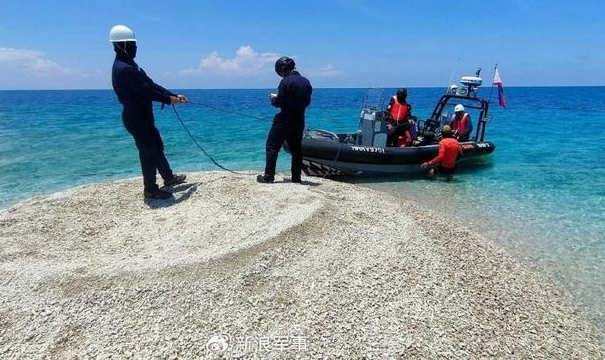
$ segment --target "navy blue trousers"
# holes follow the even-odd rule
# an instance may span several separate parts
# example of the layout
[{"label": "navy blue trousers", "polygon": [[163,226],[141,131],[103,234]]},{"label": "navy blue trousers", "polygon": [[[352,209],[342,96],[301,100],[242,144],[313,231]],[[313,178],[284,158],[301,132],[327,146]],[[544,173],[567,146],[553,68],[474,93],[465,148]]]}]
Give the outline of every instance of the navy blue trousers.
[{"label": "navy blue trousers", "polygon": [[302,149],[301,145],[304,128],[304,122],[291,123],[282,121],[279,117],[276,117],[269,132],[266,144],[266,160],[265,175],[274,178],[277,159],[280,149],[286,140],[292,156],[291,165],[292,181],[300,181],[302,168]]},{"label": "navy blue trousers", "polygon": [[164,152],[164,146],[158,129],[154,126],[134,126],[125,122],[124,125],[127,130],[133,137],[137,148],[139,152],[139,156],[144,183],[144,187],[146,191],[151,191],[159,188],[156,183],[156,169],[164,180],[168,180],[172,179],[174,175],[166,158]]}]

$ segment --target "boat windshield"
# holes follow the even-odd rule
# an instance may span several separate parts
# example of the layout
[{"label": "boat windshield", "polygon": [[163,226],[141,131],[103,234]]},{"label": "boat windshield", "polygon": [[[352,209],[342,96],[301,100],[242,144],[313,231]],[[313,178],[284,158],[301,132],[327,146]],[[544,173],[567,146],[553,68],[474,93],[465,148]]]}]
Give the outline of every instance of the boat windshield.
[{"label": "boat windshield", "polygon": [[444,105],[441,110],[437,117],[436,117],[442,125],[449,124],[453,118],[455,113],[454,109],[456,105],[461,104],[465,107],[465,112],[469,114],[473,123],[476,123],[480,118],[482,116],[483,104],[479,101],[471,99],[450,98]]},{"label": "boat windshield", "polygon": [[362,105],[362,109],[379,110],[383,109],[384,103],[385,90],[380,88],[367,88],[364,93]]}]

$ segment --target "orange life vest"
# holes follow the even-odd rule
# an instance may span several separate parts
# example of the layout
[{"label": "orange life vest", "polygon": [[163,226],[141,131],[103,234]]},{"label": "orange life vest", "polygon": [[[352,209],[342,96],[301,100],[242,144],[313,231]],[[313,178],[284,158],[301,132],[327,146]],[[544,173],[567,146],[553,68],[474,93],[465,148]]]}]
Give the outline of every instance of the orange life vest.
[{"label": "orange life vest", "polygon": [[469,131],[469,126],[468,122],[469,117],[468,113],[464,113],[464,114],[460,120],[456,116],[452,122],[452,131],[458,131],[459,134],[467,134]]},{"label": "orange life vest", "polygon": [[398,103],[396,95],[391,98],[390,105],[390,113],[392,118],[398,122],[402,121],[407,119],[409,115],[410,109],[410,108],[406,101],[402,104]]},{"label": "orange life vest", "polygon": [[398,137],[397,146],[400,147],[407,147],[411,145],[413,141],[413,137],[411,132],[410,130],[406,130],[403,135],[402,135]]}]

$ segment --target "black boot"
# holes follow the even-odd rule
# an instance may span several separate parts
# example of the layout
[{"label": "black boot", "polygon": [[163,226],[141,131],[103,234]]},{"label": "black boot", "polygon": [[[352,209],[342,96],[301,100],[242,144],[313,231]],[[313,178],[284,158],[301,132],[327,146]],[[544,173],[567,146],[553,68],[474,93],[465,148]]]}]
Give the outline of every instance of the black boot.
[{"label": "black boot", "polygon": [[273,183],[274,181],[274,177],[266,175],[258,175],[256,179],[258,183]]}]

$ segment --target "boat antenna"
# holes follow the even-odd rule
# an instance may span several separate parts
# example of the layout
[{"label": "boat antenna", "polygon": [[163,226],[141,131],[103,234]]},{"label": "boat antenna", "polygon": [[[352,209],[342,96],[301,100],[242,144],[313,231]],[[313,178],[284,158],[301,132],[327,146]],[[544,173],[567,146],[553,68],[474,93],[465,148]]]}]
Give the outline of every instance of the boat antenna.
[{"label": "boat antenna", "polygon": [[451,75],[448,85],[446,89],[446,93],[448,92],[452,84],[455,74],[458,70],[459,65],[461,60],[461,58],[459,57],[456,64],[454,69]]}]

